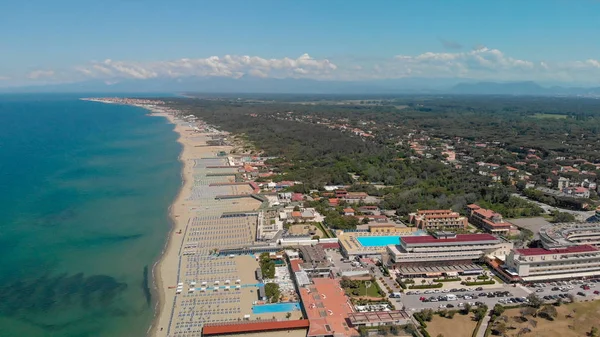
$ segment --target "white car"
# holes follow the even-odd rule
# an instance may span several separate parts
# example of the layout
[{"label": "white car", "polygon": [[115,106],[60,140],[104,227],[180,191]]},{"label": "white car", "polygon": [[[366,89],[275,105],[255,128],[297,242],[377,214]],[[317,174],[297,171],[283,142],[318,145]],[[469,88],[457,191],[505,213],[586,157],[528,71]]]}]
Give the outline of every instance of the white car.
[{"label": "white car", "polygon": [[446,308],[446,305],[445,304],[441,304],[440,303],[439,308],[442,309]]},{"label": "white car", "polygon": [[442,293],[448,293],[451,291],[449,289],[446,289],[442,290]]}]

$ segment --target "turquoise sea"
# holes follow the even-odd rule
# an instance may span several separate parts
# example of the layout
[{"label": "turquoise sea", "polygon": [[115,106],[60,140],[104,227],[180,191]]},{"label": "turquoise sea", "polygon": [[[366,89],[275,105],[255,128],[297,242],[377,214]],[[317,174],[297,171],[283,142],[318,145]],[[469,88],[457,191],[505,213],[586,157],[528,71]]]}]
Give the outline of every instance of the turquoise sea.
[{"label": "turquoise sea", "polygon": [[0,95],[0,336],[129,336],[144,336],[154,315],[151,269],[162,251],[170,226],[167,210],[181,184],[179,154],[181,148],[172,126],[163,118],[146,116],[147,111],[140,108],[81,101],[74,96],[60,95]]}]

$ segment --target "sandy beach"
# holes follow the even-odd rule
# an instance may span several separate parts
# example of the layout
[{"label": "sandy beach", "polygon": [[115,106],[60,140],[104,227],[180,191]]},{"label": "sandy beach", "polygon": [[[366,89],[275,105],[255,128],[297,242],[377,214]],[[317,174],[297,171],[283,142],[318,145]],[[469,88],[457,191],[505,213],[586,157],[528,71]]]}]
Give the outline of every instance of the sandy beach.
[{"label": "sandy beach", "polygon": [[[260,268],[256,257],[239,250],[255,244],[257,226],[261,218],[257,211],[262,203],[261,199],[252,196],[256,188],[246,182],[236,182],[237,167],[229,167],[230,161],[223,153],[229,153],[232,148],[228,146],[213,146],[214,140],[224,136],[221,132],[206,125],[202,122],[181,118],[177,112],[165,107],[163,102],[148,101],[141,103],[136,99],[108,99],[112,103],[134,105],[151,111],[150,115],[165,118],[172,124],[182,147],[179,159],[182,163],[182,185],[176,198],[170,207],[171,228],[160,259],[153,266],[153,293],[155,300],[155,318],[146,335],[159,337],[176,336],[201,336],[202,327],[206,324],[220,324],[246,321],[300,319],[302,315],[296,303],[282,304],[277,309],[263,306],[259,309],[254,306],[261,303],[258,296],[258,289],[263,285],[255,278],[255,270]],[[223,249],[233,249],[240,253],[216,254]],[[283,267],[279,270],[288,281],[287,267]],[[284,281],[280,281],[283,287],[291,287]],[[107,103],[103,99],[87,99]],[[289,300],[295,300],[293,295]]]}]

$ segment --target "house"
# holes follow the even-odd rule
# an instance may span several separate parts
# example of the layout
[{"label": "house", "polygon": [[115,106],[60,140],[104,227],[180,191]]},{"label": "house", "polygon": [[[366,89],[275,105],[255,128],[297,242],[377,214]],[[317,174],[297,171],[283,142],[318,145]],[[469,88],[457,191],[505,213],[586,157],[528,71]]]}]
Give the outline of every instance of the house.
[{"label": "house", "polygon": [[369,215],[378,215],[380,211],[378,206],[362,206],[357,209],[361,212],[361,213]]},{"label": "house", "polygon": [[338,206],[339,204],[339,199],[337,198],[329,198],[328,201],[329,206],[334,207]]},{"label": "house", "polygon": [[350,208],[344,208],[343,211],[345,216],[354,216],[355,214],[355,213],[354,209]]}]

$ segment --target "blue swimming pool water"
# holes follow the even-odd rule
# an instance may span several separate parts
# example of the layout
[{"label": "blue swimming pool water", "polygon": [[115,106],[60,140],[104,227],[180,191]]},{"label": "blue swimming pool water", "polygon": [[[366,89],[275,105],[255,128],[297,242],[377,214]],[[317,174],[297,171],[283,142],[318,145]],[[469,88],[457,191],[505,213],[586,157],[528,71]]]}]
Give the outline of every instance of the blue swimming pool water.
[{"label": "blue swimming pool water", "polygon": [[385,246],[393,244],[399,244],[400,240],[400,236],[373,236],[369,237],[356,237],[360,244],[365,247],[378,247]]},{"label": "blue swimming pool water", "polygon": [[253,305],[252,309],[253,314],[278,313],[281,312],[286,312],[300,310],[300,306],[299,303],[293,302],[287,302],[285,303],[268,304],[262,305]]}]

